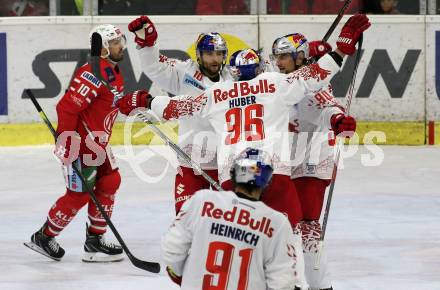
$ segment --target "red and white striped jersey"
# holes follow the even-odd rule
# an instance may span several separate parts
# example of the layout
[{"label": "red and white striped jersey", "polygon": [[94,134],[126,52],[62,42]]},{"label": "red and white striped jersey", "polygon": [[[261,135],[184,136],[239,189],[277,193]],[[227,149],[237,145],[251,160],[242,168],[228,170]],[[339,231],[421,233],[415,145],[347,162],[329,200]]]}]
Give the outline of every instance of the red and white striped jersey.
[{"label": "red and white striped jersey", "polygon": [[[118,66],[114,67],[105,59],[100,59],[100,64],[101,74],[113,89],[109,90],[97,77],[92,74],[91,65],[87,63],[77,70],[74,75],[68,89],[58,103],[56,109],[57,109],[58,121],[57,133],[60,134],[66,131],[77,131],[83,140],[90,135],[99,139],[96,140],[102,147],[106,147],[111,136],[114,123],[119,111],[115,104],[118,99],[122,96],[124,88],[124,80]],[[86,148],[84,141],[80,148]]]}]

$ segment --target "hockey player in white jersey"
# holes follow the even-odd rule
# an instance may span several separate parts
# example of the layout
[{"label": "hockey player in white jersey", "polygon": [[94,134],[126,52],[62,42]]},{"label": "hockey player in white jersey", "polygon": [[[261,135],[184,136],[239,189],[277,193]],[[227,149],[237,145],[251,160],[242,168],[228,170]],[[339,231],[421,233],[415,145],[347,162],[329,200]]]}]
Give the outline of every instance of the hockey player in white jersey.
[{"label": "hockey player in white jersey", "polygon": [[242,66],[239,62],[237,67],[242,74],[241,78],[246,81],[235,82],[227,81],[215,85],[198,96],[157,97],[153,99],[147,92],[128,94],[118,101],[117,105],[123,114],[128,114],[134,109],[140,107],[147,107],[166,120],[185,118],[201,118],[209,122],[216,131],[217,153],[219,172],[219,179],[224,189],[232,189],[232,184],[228,173],[237,154],[247,147],[255,147],[263,149],[270,154],[274,162],[274,172],[273,181],[262,199],[264,203],[274,209],[286,214],[294,229],[302,218],[302,214],[295,188],[290,179],[291,173],[290,146],[288,130],[289,116],[292,107],[306,97],[313,97],[316,93],[329,85],[329,80],[340,70],[345,54],[354,54],[355,46],[362,32],[366,30],[370,25],[368,18],[364,15],[354,15],[343,28],[340,37],[345,39],[344,42],[338,42],[338,49],[322,57],[318,62],[287,75],[276,73],[264,73],[255,78],[259,67],[250,70],[244,69],[250,63],[259,58],[256,52],[243,53],[240,58]]},{"label": "hockey player in white jersey", "polygon": [[[198,96],[157,97],[153,99],[147,92],[141,93],[128,94],[118,101],[117,105],[123,114],[128,114],[140,104],[144,104],[159,116],[166,120],[185,118],[201,118],[210,123],[216,132],[217,156],[219,175],[219,179],[224,189],[230,189],[229,170],[236,155],[245,148],[250,146],[264,149],[271,155],[274,161],[274,178],[273,187],[263,198],[265,203],[275,209],[286,213],[294,227],[302,218],[301,210],[299,206],[293,210],[294,205],[300,204],[295,198],[295,189],[290,180],[291,171],[290,162],[290,144],[287,133],[288,129],[289,113],[292,107],[306,97],[312,95],[328,85],[330,80],[339,70],[346,53],[353,55],[356,43],[362,32],[370,26],[368,18],[364,15],[356,15],[351,17],[342,30],[340,37],[344,38],[345,42],[338,42],[338,49],[322,57],[318,62],[287,75],[276,73],[264,73],[255,78],[256,70],[250,72],[246,79],[251,80],[238,82],[226,81],[215,85]],[[244,62],[258,58],[257,53],[250,53],[243,56]]]},{"label": "hockey player in white jersey", "polygon": [[[321,231],[319,220],[323,205],[326,187],[330,184],[331,177],[334,165],[334,148],[335,136],[343,132],[347,136],[356,130],[356,122],[353,117],[344,115],[344,110],[333,97],[331,84],[325,89],[318,92],[311,98],[304,99],[293,107],[290,116],[290,128],[294,135],[292,154],[300,161],[298,165],[294,166],[292,172],[292,177],[299,196],[303,217],[300,227],[303,238],[303,244],[305,263],[305,270],[307,281],[312,289],[331,289],[331,285],[325,252],[321,250],[320,269],[315,271],[314,266],[318,250],[317,245]],[[316,59],[332,49],[328,43],[310,42],[300,33],[293,33],[278,38],[273,42],[271,58],[281,73],[291,73],[307,64],[308,60],[312,58]]]},{"label": "hockey player in white jersey", "polygon": [[[174,95],[188,95],[197,96],[215,83],[227,80],[231,80],[233,76],[225,65],[228,52],[226,42],[220,34],[216,33],[199,34],[196,44],[197,63],[192,60],[184,61],[169,58],[160,54],[156,42],[158,34],[152,21],[146,16],[141,16],[130,23],[128,27],[130,31],[135,33],[135,38],[143,71],[150,79],[162,89]],[[209,138],[213,135],[213,131],[209,124],[198,118],[179,120],[178,145],[196,162],[200,164],[201,168],[215,180],[217,180],[216,148],[213,143],[209,143]],[[189,164],[180,159],[180,172],[176,174],[175,185],[175,207],[177,213],[184,202],[197,190],[209,188],[209,184],[202,176],[195,173]]]},{"label": "hockey player in white jersey", "polygon": [[186,202],[162,241],[163,258],[169,275],[174,282],[180,285],[182,290],[197,289],[241,290],[294,289],[298,279],[295,267],[296,262],[292,231],[288,220],[284,215],[272,209],[259,200],[266,192],[266,188],[272,177],[273,164],[269,155],[261,150],[247,148],[231,163],[230,178],[233,183],[233,191],[220,192],[209,190],[198,191]]}]

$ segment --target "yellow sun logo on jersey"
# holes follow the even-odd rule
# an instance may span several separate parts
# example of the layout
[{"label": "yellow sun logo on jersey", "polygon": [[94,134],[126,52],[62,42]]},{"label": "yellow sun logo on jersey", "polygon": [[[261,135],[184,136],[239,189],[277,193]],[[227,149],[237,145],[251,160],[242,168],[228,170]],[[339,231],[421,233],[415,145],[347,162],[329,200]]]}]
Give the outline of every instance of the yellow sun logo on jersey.
[{"label": "yellow sun logo on jersey", "polygon": [[[228,50],[227,63],[229,63],[229,59],[232,54],[237,51],[243,49],[250,48],[250,46],[242,40],[239,38],[233,35],[223,33],[219,34],[225,39],[227,46]],[[195,61],[196,61],[196,43],[193,43],[186,51],[191,58]]]}]

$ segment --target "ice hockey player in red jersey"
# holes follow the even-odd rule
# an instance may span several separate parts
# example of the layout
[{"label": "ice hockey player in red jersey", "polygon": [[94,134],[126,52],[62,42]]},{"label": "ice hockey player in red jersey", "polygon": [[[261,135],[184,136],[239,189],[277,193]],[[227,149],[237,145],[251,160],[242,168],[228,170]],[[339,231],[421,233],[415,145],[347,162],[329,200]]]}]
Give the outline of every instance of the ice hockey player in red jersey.
[{"label": "ice hockey player in red jersey", "polygon": [[[158,35],[156,29],[152,21],[146,16],[141,16],[131,22],[128,27],[130,31],[134,33],[143,72],[157,85],[165,91],[174,95],[198,95],[208,88],[216,83],[233,79],[233,76],[225,64],[228,53],[226,41],[219,33],[201,33],[196,42],[196,49],[197,61],[190,60],[184,61],[168,58],[160,53],[156,42]],[[199,119],[189,119],[179,120],[178,144],[195,162],[199,163],[202,169],[215,180],[217,180],[216,150],[206,141],[208,136],[213,135],[213,130],[209,124]],[[179,159],[180,169],[175,178],[175,208],[177,213],[184,202],[197,190],[210,188],[209,184],[202,176],[198,174],[183,160]]]},{"label": "ice hockey player in red jersey", "polygon": [[250,289],[254,290],[277,289],[294,289],[297,281],[295,249],[291,227],[285,215],[272,209],[259,200],[266,193],[267,185],[272,181],[273,163],[269,155],[260,149],[246,148],[232,163],[230,175],[233,185],[232,191],[222,191],[202,190],[197,192],[186,202],[162,241],[163,258],[170,278],[184,290],[195,289]]},{"label": "ice hockey player in red jersey", "polygon": [[57,133],[59,136],[57,140],[54,153],[61,163],[66,181],[66,193],[58,199],[49,210],[46,221],[42,227],[31,236],[31,241],[24,244],[32,249],[54,260],[60,260],[65,252],[55,239],[66,226],[70,223],[77,213],[83,206],[87,205],[90,223],[87,227],[83,261],[90,262],[119,261],[123,259],[121,246],[106,242],[103,235],[106,231],[106,222],[90,198],[84,186],[72,168],[73,161],[79,167],[108,216],[112,214],[116,193],[120,185],[121,179],[109,142],[114,122],[118,114],[118,109],[115,105],[118,98],[123,94],[124,82],[118,64],[123,58],[123,51],[125,47],[125,37],[117,27],[108,24],[98,26],[91,31],[90,36],[95,32],[99,33],[102,39],[102,49],[100,62],[101,76],[114,88],[110,91],[92,72],[91,65],[87,63],[76,71],[66,92],[56,106],[58,121]]},{"label": "ice hockey player in red jersey", "polygon": [[[348,136],[356,130],[356,122],[354,117],[344,115],[344,110],[333,97],[331,84],[326,88],[316,93],[312,98],[303,100],[293,107],[290,113],[290,128],[294,133],[292,154],[301,161],[298,165],[294,166],[292,172],[292,178],[299,196],[303,218],[300,224],[300,229],[302,234],[306,277],[311,289],[331,289],[331,284],[327,267],[327,261],[325,251],[321,252],[320,266],[318,270],[314,269],[316,257],[318,251],[317,244],[321,230],[319,220],[323,204],[326,188],[330,183],[334,162],[334,136],[343,132]],[[297,33],[293,33],[278,38],[273,42],[271,58],[281,73],[289,74],[301,68],[312,58],[317,59],[332,49],[329,44],[318,41],[308,42],[304,35]],[[300,142],[301,138],[308,142]]]}]

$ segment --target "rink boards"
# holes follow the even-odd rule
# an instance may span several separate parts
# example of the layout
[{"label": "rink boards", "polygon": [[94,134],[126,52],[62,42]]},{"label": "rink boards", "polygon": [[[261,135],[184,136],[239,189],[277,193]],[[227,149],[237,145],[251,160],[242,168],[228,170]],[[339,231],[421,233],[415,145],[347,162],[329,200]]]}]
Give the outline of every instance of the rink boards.
[{"label": "rink boards", "polygon": [[[56,121],[55,105],[67,87],[73,71],[87,60],[89,31],[94,25],[106,23],[116,24],[126,33],[128,47],[121,67],[126,81],[126,90],[147,89],[154,95],[165,94],[142,73],[132,35],[126,29],[127,24],[133,17],[102,17],[48,17],[0,18],[0,48],[4,47],[0,56],[0,72],[6,72],[0,80],[0,130],[3,136],[0,145],[14,145],[14,130],[22,132],[26,136],[19,141],[23,144],[42,144],[46,139],[35,138],[44,127],[31,125],[39,120],[31,103],[24,93],[24,89],[32,89],[50,118]],[[440,42],[440,16],[396,16],[392,17],[371,16],[373,25],[365,35],[363,53],[359,69],[351,112],[360,122],[360,130],[372,129],[386,131],[391,144],[423,144],[425,140],[425,120],[440,120],[440,81],[436,74],[440,63],[437,46]],[[302,32],[311,40],[321,39],[335,16],[284,16],[183,16],[162,16],[152,17],[159,34],[158,45],[165,55],[182,59],[194,57],[194,42],[200,32],[218,31],[223,33],[227,40],[230,53],[243,47],[264,48],[263,54],[268,57],[273,40],[278,36],[294,32]],[[344,105],[343,97],[347,94],[353,65],[353,59],[348,59],[341,72],[333,81],[336,95]],[[330,39],[334,45],[340,27],[347,18],[345,17]],[[25,134],[30,125],[34,134]],[[117,132],[113,142],[120,144]]]}]

